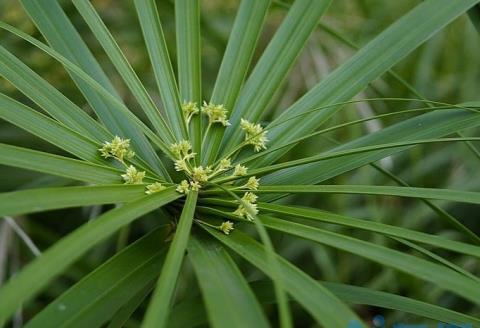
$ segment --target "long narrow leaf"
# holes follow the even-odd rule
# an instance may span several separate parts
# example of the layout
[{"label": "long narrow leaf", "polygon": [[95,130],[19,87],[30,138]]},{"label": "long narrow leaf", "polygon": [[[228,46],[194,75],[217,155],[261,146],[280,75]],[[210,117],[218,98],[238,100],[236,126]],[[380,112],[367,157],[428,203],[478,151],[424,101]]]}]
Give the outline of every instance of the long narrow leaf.
[{"label": "long narrow leaf", "polygon": [[[278,263],[281,269],[280,276],[287,291],[320,323],[327,327],[347,327],[352,320],[360,321],[356,315],[342,302],[320,284],[315,281],[305,273],[282,258],[278,256]],[[209,233],[253,264],[269,276],[273,275],[272,269],[268,264],[269,262],[267,253],[263,246],[242,232],[237,230],[228,236],[208,228],[205,228]]]},{"label": "long narrow leaf", "polygon": [[100,158],[98,150],[99,144],[76,132],[48,117],[0,93],[0,118],[5,120],[43,139],[52,144],[57,146],[82,159],[92,162],[101,164],[105,161]]},{"label": "long narrow leaf", "polygon": [[[69,60],[76,64],[91,77],[101,85],[113,96],[118,100],[121,100],[98,63],[61,7],[56,0],[48,1],[26,0],[20,0],[23,6],[33,21],[50,45]],[[141,132],[137,125],[133,124],[132,118],[117,110],[108,103],[105,100],[93,87],[73,74],[71,79],[73,79],[101,120],[113,134],[132,139],[132,143],[136,149],[138,154],[148,162],[151,167],[156,168],[158,164],[158,159],[153,149]]]},{"label": "long narrow leaf", "polygon": [[283,185],[275,186],[262,184],[257,192],[260,193],[320,193],[343,194],[360,194],[375,195],[396,196],[412,198],[438,199],[465,203],[480,204],[480,192],[473,192],[457,190],[430,188],[406,187],[388,186],[354,185]]},{"label": "long narrow leaf", "polygon": [[45,173],[52,175],[64,177],[75,180],[93,183],[101,183],[105,184],[122,182],[120,176],[121,171],[105,166],[88,163],[84,161],[72,159],[65,157],[15,146],[0,144],[0,164]]},{"label": "long narrow leaf", "polygon": [[265,225],[269,228],[327,245],[345,251],[358,255],[379,263],[383,265],[391,267],[435,284],[477,304],[480,304],[480,285],[473,280],[457,272],[443,266],[394,250],[368,242],[339,234],[295,223],[293,223],[271,217],[263,216],[262,218]]},{"label": "long narrow leaf", "polygon": [[303,208],[273,204],[262,203],[258,205],[260,208],[270,212],[309,219],[328,223],[337,224],[370,231],[391,236],[403,238],[427,244],[480,258],[480,247],[447,239],[433,235],[403,228],[366,220],[355,219],[345,216],[335,214],[319,210],[307,208]]},{"label": "long narrow leaf", "polygon": [[[255,48],[258,39],[270,4],[270,0],[242,0],[234,23],[216,81],[211,99],[211,102],[215,104],[223,104],[229,111],[235,105],[239,91],[245,79]],[[212,130],[206,141],[202,157],[204,163],[211,163],[217,155],[223,134],[224,128],[219,126],[212,126]]]},{"label": "long narrow leaf", "polygon": [[56,89],[27,66],[11,53],[7,51],[4,47],[0,46],[0,75],[2,76],[54,118],[74,130],[99,142],[111,139],[111,134],[101,125],[93,119]]},{"label": "long narrow leaf", "polygon": [[[460,130],[475,127],[480,125],[480,114],[462,110],[445,110],[426,114],[415,117],[347,143],[333,149],[326,154],[341,151],[391,142],[409,141],[432,138],[437,138],[454,133]],[[265,176],[261,182],[268,184],[315,184],[330,178],[396,153],[407,148],[399,148],[387,149],[354,155],[350,155],[340,158],[327,160],[313,164],[302,165]]]},{"label": "long narrow leaf", "polygon": [[162,242],[167,236],[170,229],[162,227],[142,238],[116,255],[96,269],[56,299],[25,325],[30,328],[57,327],[99,327],[112,317],[115,312],[131,298],[148,286],[152,284],[156,273],[161,269],[165,253]]},{"label": "long narrow leaf", "polygon": [[[316,86],[281,115],[278,119],[282,120],[291,116],[318,106],[330,103],[348,100],[363,89],[373,80],[383,73],[447,24],[476,4],[479,0],[461,0],[452,2],[448,0],[429,0],[421,3],[384,31],[355,55]],[[280,145],[312,131],[340,108],[330,108],[303,118],[293,120],[281,127],[273,128],[270,132],[271,146]],[[281,157],[288,149],[268,156],[260,161],[257,165],[263,165]],[[284,133],[285,129],[292,133]],[[415,29],[410,28],[415,25]]]},{"label": "long narrow leaf", "polygon": [[268,322],[245,279],[242,274],[226,251],[216,243],[209,241],[206,237],[192,236],[188,244],[189,258],[192,263],[197,276],[208,311],[210,321],[213,327],[269,327]]},{"label": "long narrow leaf", "polygon": [[169,127],[163,119],[153,101],[140,80],[127,60],[113,37],[110,33],[90,2],[86,0],[76,0],[72,2],[83,17],[102,46],[123,79],[149,119],[156,131],[165,142],[172,143],[174,138]]},{"label": "long narrow leaf", "polygon": [[135,0],[134,2],[145,41],[155,75],[159,91],[162,98],[163,104],[175,136],[179,140],[187,137],[187,132],[180,101],[177,87],[162,28],[156,5],[154,0]]},{"label": "long narrow leaf", "polygon": [[[175,16],[176,34],[177,56],[178,78],[180,100],[186,102],[195,102],[200,107],[202,100],[202,92],[201,88],[202,84],[201,73],[201,47],[200,24],[200,0],[175,0]],[[202,120],[200,115],[195,115],[192,119],[190,131],[190,136],[193,147],[197,153],[197,157],[201,155],[201,138]]]},{"label": "long narrow leaf", "polygon": [[46,188],[31,189],[2,193],[0,193],[0,217],[5,216],[11,216],[44,211],[48,210],[82,206],[86,206],[129,202],[144,195],[144,185],[125,185],[105,185]]},{"label": "long narrow leaf", "polygon": [[315,28],[320,18],[332,2],[328,0],[305,0],[294,2],[287,15],[253,70],[240,94],[238,102],[232,112],[231,119],[232,127],[226,131],[223,150],[227,152],[241,141],[242,131],[238,128],[241,117],[253,121],[257,121],[270,102],[276,91],[280,88],[288,73],[304,46],[308,38]]},{"label": "long narrow leaf", "polygon": [[176,232],[167,254],[157,285],[153,294],[141,327],[154,328],[162,328],[168,323],[168,315],[182,263],[189,239],[198,193],[191,190],[188,195],[180,217]]},{"label": "long narrow leaf", "polygon": [[35,295],[64,270],[97,244],[110,236],[122,227],[129,224],[137,218],[162,206],[176,199],[181,196],[172,187],[161,192],[146,196],[118,208],[109,211],[99,217],[94,221],[84,225],[56,243],[41,256],[28,265],[0,289],[0,322],[11,316],[23,302],[27,301]]}]

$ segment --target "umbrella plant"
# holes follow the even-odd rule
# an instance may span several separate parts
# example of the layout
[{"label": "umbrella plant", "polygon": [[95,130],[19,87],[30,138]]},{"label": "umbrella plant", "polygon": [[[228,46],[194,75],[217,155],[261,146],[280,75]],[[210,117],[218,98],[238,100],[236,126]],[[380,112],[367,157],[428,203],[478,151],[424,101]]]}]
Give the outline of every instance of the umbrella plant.
[{"label": "umbrella plant", "polygon": [[[70,20],[57,1],[19,0],[46,41],[42,41],[2,21],[1,30],[41,50],[66,69],[82,96],[71,100],[5,47],[0,45],[0,75],[31,101],[24,103],[0,93],[0,118],[63,150],[60,155],[4,143],[0,144],[0,165],[34,171],[68,180],[68,186],[42,186],[0,193],[0,216],[11,222],[19,216],[68,208],[115,204],[60,238],[0,287],[0,323],[8,323],[19,308],[30,306],[52,283],[101,244],[111,243],[110,237],[127,234],[131,225],[149,215],[156,224],[141,231],[141,236],[121,247],[102,263],[33,314],[25,327],[122,327],[132,315],[142,318],[141,327],[191,327],[195,326],[234,327],[300,326],[299,315],[326,327],[362,327],[368,324],[358,305],[388,309],[441,322],[480,326],[480,320],[470,313],[480,304],[480,280],[472,273],[439,254],[459,254],[477,262],[480,256],[479,235],[430,200],[480,204],[480,192],[412,187],[376,162],[421,145],[467,143],[476,150],[472,142],[480,140],[458,133],[480,126],[476,103],[450,104],[426,99],[412,88],[413,98],[352,99],[385,73],[394,74],[390,69],[446,25],[473,8],[478,0],[427,0],[419,3],[290,105],[272,112],[273,98],[281,90],[292,67],[332,1],[328,0],[298,0],[290,4],[260,0],[240,0],[211,95],[202,88],[202,58],[200,0],[175,0],[176,71],[173,67],[155,0],[134,0],[134,5],[156,85],[145,86],[92,3],[87,0],[72,0],[74,7],[108,57],[136,105],[127,104]],[[303,241],[345,253],[439,287],[450,297],[461,299],[466,311],[430,303],[414,297],[380,291],[371,286],[355,286],[343,281],[318,280],[299,263],[293,263],[277,249]],[[456,233],[456,238],[379,221],[358,218],[295,202],[297,195],[361,194],[414,198],[430,207],[444,226]],[[382,118],[396,119],[394,124],[346,142],[331,140],[330,147],[305,155],[297,151],[306,141]],[[351,103],[385,101],[396,104],[419,103],[421,107],[375,115],[336,124],[329,120]],[[327,184],[331,179],[368,165],[394,182],[387,185],[351,184]],[[259,57],[253,59],[268,12],[273,6],[285,9],[285,16]],[[160,102],[152,97],[151,88],[160,95]],[[178,291],[182,283],[189,286],[182,294]],[[365,266],[354,269],[360,277]],[[411,87],[398,77],[399,83]],[[365,232],[361,236],[349,231]]]}]

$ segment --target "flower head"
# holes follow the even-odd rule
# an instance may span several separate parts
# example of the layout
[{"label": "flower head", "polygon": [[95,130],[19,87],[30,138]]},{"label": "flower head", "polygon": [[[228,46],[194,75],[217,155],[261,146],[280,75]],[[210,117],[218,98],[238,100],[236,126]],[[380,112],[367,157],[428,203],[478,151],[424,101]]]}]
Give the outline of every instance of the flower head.
[{"label": "flower head", "polygon": [[208,181],[209,175],[212,171],[210,167],[207,166],[205,169],[203,166],[197,166],[199,167],[194,167],[192,170],[192,175],[193,179],[197,182],[203,183]]},{"label": "flower head", "polygon": [[255,203],[257,201],[258,197],[258,196],[251,192],[246,192],[242,198],[242,200],[243,200],[248,203]]},{"label": "flower head", "polygon": [[182,110],[185,120],[187,123],[188,124],[192,116],[199,113],[199,109],[196,102],[184,102],[182,105]]},{"label": "flower head", "polygon": [[123,162],[125,159],[129,159],[133,158],[135,154],[130,148],[130,139],[123,139],[117,136],[110,142],[104,142],[99,150],[101,152],[101,156],[105,158],[113,157]]},{"label": "flower head", "polygon": [[202,113],[203,113],[207,115],[209,120],[209,124],[217,123],[221,123],[224,127],[230,125],[227,118],[227,110],[223,105],[219,105],[211,103],[207,103],[204,101],[202,108]]},{"label": "flower head", "polygon": [[190,185],[188,181],[186,180],[182,180],[177,186],[176,191],[180,193],[187,194],[190,190]]},{"label": "flower head", "polygon": [[180,159],[183,158],[187,157],[192,156],[192,153],[189,153],[192,148],[191,143],[186,140],[182,140],[177,143],[174,143],[170,145],[170,149],[175,156],[176,157]]},{"label": "flower head", "polygon": [[155,183],[147,185],[146,188],[147,190],[144,192],[149,195],[155,193],[162,191],[166,189],[166,187],[161,184],[162,183],[156,182]]},{"label": "flower head", "polygon": [[224,221],[219,227],[219,228],[224,234],[229,235],[231,230],[234,230],[234,224],[232,222],[228,221]]},{"label": "flower head", "polygon": [[137,171],[137,169],[132,165],[131,165],[126,169],[126,173],[120,176],[124,179],[126,185],[127,184],[142,184],[145,173],[144,171]]},{"label": "flower head", "polygon": [[254,194],[250,192],[246,192],[243,196],[240,203],[238,207],[232,214],[247,218],[248,220],[253,221],[254,216],[258,215],[258,211],[256,201],[258,197]]},{"label": "flower head", "polygon": [[240,123],[241,129],[245,131],[245,141],[249,144],[253,145],[256,152],[258,152],[263,149],[266,149],[266,143],[268,140],[266,137],[267,131],[262,128],[260,124],[255,124],[248,121],[242,118]]},{"label": "flower head", "polygon": [[196,181],[190,181],[190,190],[194,191],[198,191],[201,187],[201,185]]},{"label": "flower head", "polygon": [[257,190],[259,186],[259,180],[261,179],[258,179],[254,176],[253,176],[249,178],[247,182],[243,187],[246,188],[250,190]]},{"label": "flower head", "polygon": [[240,164],[237,164],[235,167],[233,174],[233,176],[243,176],[247,174],[247,167],[244,166]]},{"label": "flower head", "polygon": [[231,160],[229,158],[225,158],[221,160],[220,161],[217,168],[219,171],[223,171],[228,169],[231,168]]}]

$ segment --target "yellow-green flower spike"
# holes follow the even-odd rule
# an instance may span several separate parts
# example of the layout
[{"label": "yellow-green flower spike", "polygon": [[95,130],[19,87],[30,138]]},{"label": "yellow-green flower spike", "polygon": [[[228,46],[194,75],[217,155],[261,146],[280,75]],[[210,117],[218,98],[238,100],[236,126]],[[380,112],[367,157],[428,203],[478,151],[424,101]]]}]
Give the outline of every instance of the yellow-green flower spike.
[{"label": "yellow-green flower spike", "polygon": [[190,185],[188,181],[186,180],[182,180],[177,186],[176,191],[180,193],[187,194],[190,190]]},{"label": "yellow-green flower spike", "polygon": [[219,227],[219,228],[225,235],[229,235],[232,230],[234,230],[234,225],[233,223],[229,221],[224,221]]},{"label": "yellow-green flower spike", "polygon": [[199,113],[199,109],[196,102],[184,102],[182,105],[182,110],[184,117],[185,120],[187,124],[188,125],[193,115],[197,114]]},{"label": "yellow-green flower spike", "polygon": [[195,191],[200,191],[198,190],[202,187],[201,186],[197,181],[190,181],[190,190]]},{"label": "yellow-green flower spike", "polygon": [[225,158],[221,160],[218,165],[217,170],[222,171],[226,170],[231,168],[231,160],[229,158]]},{"label": "yellow-green flower spike", "polygon": [[204,168],[203,166],[199,166],[193,168],[191,173],[192,177],[196,182],[203,183],[208,181],[209,175],[213,171],[208,167]]},{"label": "yellow-green flower spike", "polygon": [[126,173],[122,175],[121,176],[125,182],[125,184],[141,184],[143,183],[143,179],[145,176],[145,172],[143,171],[138,171],[134,166],[130,165],[126,170]]},{"label": "yellow-green flower spike", "polygon": [[112,157],[122,162],[126,159],[130,159],[134,157],[135,153],[130,149],[130,139],[123,139],[117,136],[110,142],[104,142],[99,150],[102,157],[107,158]]},{"label": "yellow-green flower spike", "polygon": [[242,130],[245,131],[245,141],[249,144],[253,145],[256,152],[260,151],[267,148],[266,144],[268,140],[266,137],[267,131],[262,128],[260,124],[255,124],[248,121],[242,118],[240,125]]},{"label": "yellow-green flower spike", "polygon": [[176,158],[181,159],[187,157],[189,157],[193,154],[189,153],[192,148],[191,144],[189,141],[185,140],[181,140],[180,142],[171,144],[170,149],[175,156]]},{"label": "yellow-green flower spike", "polygon": [[248,170],[247,167],[243,166],[244,165],[237,164],[235,167],[233,174],[233,176],[242,176],[246,175]]},{"label": "yellow-green flower spike", "polygon": [[257,190],[259,186],[259,183],[260,179],[258,179],[254,176],[253,176],[249,178],[247,182],[243,187],[248,189],[251,190]]},{"label": "yellow-green flower spike", "polygon": [[231,124],[228,122],[227,115],[227,110],[223,105],[219,105],[211,103],[207,103],[204,101],[202,108],[202,113],[208,116],[209,122],[209,124],[220,123],[224,126],[228,126]]},{"label": "yellow-green flower spike", "polygon": [[166,187],[161,184],[162,183],[156,182],[148,185],[147,184],[145,193],[149,195],[162,191],[166,189]]},{"label": "yellow-green flower spike", "polygon": [[232,213],[235,215],[240,216],[246,218],[251,221],[253,220],[253,216],[257,215],[258,211],[256,201],[258,197],[254,194],[250,192],[246,192],[242,197],[242,201],[239,205],[237,209]]},{"label": "yellow-green flower spike", "polygon": [[258,197],[258,196],[251,192],[246,192],[242,198],[245,202],[251,203],[255,203],[257,201]]}]

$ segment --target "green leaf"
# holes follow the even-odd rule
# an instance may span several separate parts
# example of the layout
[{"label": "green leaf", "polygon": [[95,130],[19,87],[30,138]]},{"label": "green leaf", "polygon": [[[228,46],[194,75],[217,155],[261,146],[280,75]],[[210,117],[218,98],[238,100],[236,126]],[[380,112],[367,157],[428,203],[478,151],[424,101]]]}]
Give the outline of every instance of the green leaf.
[{"label": "green leaf", "polygon": [[30,328],[57,327],[101,327],[118,310],[129,300],[147,287],[152,285],[155,275],[161,268],[165,252],[161,241],[165,240],[169,231],[167,227],[162,227],[140,239],[111,258],[57,298],[25,325]]},{"label": "green leaf", "polygon": [[[422,2],[375,38],[346,62],[324,79],[275,120],[271,124],[275,124],[277,120],[283,120],[289,117],[319,106],[348,100],[362,90],[371,82],[389,69],[439,30],[478,2],[478,0],[461,0],[457,1],[441,0],[428,0]],[[340,107],[334,107],[307,116],[292,120],[281,126],[271,129],[269,133],[270,147],[281,145],[306,133],[310,133],[335,113]],[[291,146],[282,151],[269,155],[255,164],[261,166],[280,158]],[[285,134],[284,131],[291,131]]]},{"label": "green leaf", "polygon": [[103,241],[121,228],[127,225],[139,217],[181,197],[172,187],[161,192],[140,198],[121,207],[106,212],[93,221],[85,224],[57,242],[40,256],[29,264],[19,273],[11,279],[0,290],[0,323],[11,316],[21,304],[29,300],[47,285],[64,270],[97,244]]},{"label": "green leaf", "polygon": [[90,1],[84,0],[75,0],[73,3],[88,25],[112,62],[137,101],[149,119],[159,136],[166,142],[171,143],[175,140],[170,128],[159,113],[158,109],[140,80],[127,60],[113,37],[95,10]]},{"label": "green leaf", "polygon": [[92,162],[101,164],[106,162],[100,158],[98,150],[99,144],[78,133],[50,118],[0,93],[0,118],[5,120],[53,144],[82,159]]},{"label": "green leaf", "polygon": [[[352,320],[360,321],[356,315],[342,302],[320,284],[315,281],[305,273],[281,257],[278,257],[278,262],[280,269],[280,277],[283,281],[283,286],[318,322],[327,327],[347,327]],[[211,235],[218,239],[224,244],[229,247],[271,277],[273,275],[273,271],[269,264],[267,252],[263,246],[256,241],[240,231],[236,230],[227,236],[212,229],[204,227]]]},{"label": "green leaf", "polygon": [[[175,15],[177,55],[178,77],[180,100],[188,102],[189,101],[196,102],[199,107],[202,102],[202,92],[201,65],[200,4],[199,0],[175,0]],[[189,133],[193,148],[197,152],[197,156],[201,156],[202,126],[201,115],[194,115]]]},{"label": "green leaf", "polygon": [[190,240],[188,246],[189,258],[193,265],[209,315],[209,320],[213,327],[269,327],[268,322],[261,308],[242,274],[224,248],[208,239],[194,235]]},{"label": "green leaf", "polygon": [[198,192],[190,191],[185,202],[173,240],[167,254],[157,285],[153,294],[141,327],[154,328],[163,328],[167,323],[171,304],[175,289],[176,284],[183,260],[184,255],[189,239]]},{"label": "green leaf", "polygon": [[[243,177],[249,176],[262,175],[277,171],[282,171],[289,168],[299,168],[306,164],[310,164],[335,158],[343,158],[348,157],[351,155],[375,152],[395,148],[400,148],[404,150],[409,146],[445,142],[472,141],[479,141],[480,137],[471,137],[467,138],[453,138],[427,139],[417,140],[386,143],[382,143],[370,146],[361,147],[333,152],[327,152],[312,156],[271,165],[251,170]],[[238,179],[238,177],[225,177],[214,181],[217,182],[224,182]],[[244,163],[242,160],[240,163]]]},{"label": "green leaf", "polygon": [[269,266],[272,268],[272,280],[274,284],[274,288],[277,299],[279,316],[279,325],[283,328],[290,328],[292,325],[292,319],[287,297],[283,283],[279,273],[280,269],[277,260],[277,256],[272,242],[266,230],[256,212],[251,206],[251,205],[231,191],[219,185],[214,185],[219,187],[236,199],[236,201],[244,207],[249,215],[248,220],[253,221],[254,224],[267,253]]},{"label": "green leaf", "polygon": [[0,193],[0,216],[11,216],[44,211],[48,210],[75,207],[128,202],[137,198],[144,196],[145,185],[122,185],[108,185],[86,186],[46,188],[31,189],[2,193]]},{"label": "green leaf", "polygon": [[[0,27],[31,43],[61,63],[82,80],[95,89],[98,94],[110,105],[115,108],[124,115],[128,117],[132,124],[140,128],[144,134],[157,145],[162,151],[170,156],[170,152],[166,144],[126,107],[123,103],[113,96],[104,88],[81,69],[56,51],[42,43],[19,30],[7,24],[0,22]],[[155,168],[158,173],[163,173],[163,177],[170,181],[170,178],[163,164],[156,153],[154,153],[156,160],[148,162],[151,167]],[[101,141],[111,140],[111,136],[104,140]],[[141,158],[139,162],[146,163]],[[138,150],[135,146],[134,150]]]},{"label": "green leaf", "polygon": [[[113,96],[118,100],[120,99],[107,77],[65,13],[56,0],[48,1],[26,0],[20,0],[21,3],[31,18],[42,34],[51,46],[68,59],[77,65],[102,86]],[[136,125],[133,123],[132,118],[127,115],[123,112],[119,112],[113,107],[90,85],[75,75],[71,75],[73,79],[101,120],[113,134],[132,139],[132,143],[138,154],[148,162],[151,167],[158,168],[158,159],[152,147]]]},{"label": "green leaf", "polygon": [[394,250],[368,242],[339,234],[285,221],[270,217],[262,216],[264,224],[269,228],[327,245],[374,261],[384,266],[391,267],[435,284],[442,288],[450,291],[476,304],[480,304],[480,289],[477,282],[457,272],[443,266]]},{"label": "green leaf", "polygon": [[321,193],[344,194],[360,194],[375,195],[396,196],[414,198],[437,199],[459,202],[476,204],[480,204],[480,192],[473,192],[457,190],[430,188],[406,187],[388,186],[354,185],[282,185],[278,186],[266,185],[262,184],[256,193]]},{"label": "green leaf", "polygon": [[[463,129],[467,129],[480,125],[480,115],[469,111],[456,109],[458,110],[444,110],[436,112],[424,114],[401,122],[394,125],[344,144],[325,153],[325,154],[381,144],[392,142],[412,141],[416,140],[441,137]],[[263,177],[262,183],[269,185],[284,184],[315,184],[328,179],[401,151],[409,148],[409,146],[402,148],[385,149],[361,154],[344,156],[336,159],[331,159],[313,164],[304,165],[297,167],[284,170]]]},{"label": "green leaf", "polygon": [[0,164],[26,169],[86,182],[103,184],[116,183],[120,182],[122,171],[110,167],[84,162],[86,161],[72,159],[39,151],[3,144],[0,143]]},{"label": "green leaf", "polygon": [[[320,283],[324,286],[340,299],[351,304],[367,305],[387,309],[391,309],[420,316],[447,323],[467,324],[480,325],[480,320],[476,318],[435,305],[416,300],[406,297],[362,287],[322,281]],[[252,282],[253,289],[261,302],[269,303],[275,301],[275,297],[271,291],[271,283],[266,281]],[[179,308],[184,304],[180,303]]]},{"label": "green leaf", "polygon": [[263,210],[284,215],[288,215],[318,221],[341,225],[370,231],[390,236],[402,238],[427,244],[480,258],[480,247],[439,237],[429,233],[425,233],[385,224],[368,220],[356,219],[315,209],[264,203],[259,203],[259,207]]},{"label": "green leaf", "polygon": [[320,18],[332,2],[328,0],[305,0],[303,1],[295,1],[253,70],[240,94],[238,101],[233,110],[230,119],[232,126],[225,132],[224,145],[223,149],[225,154],[238,144],[243,136],[242,131],[238,128],[241,117],[256,122],[272,100],[276,91],[279,90],[288,73],[292,67],[310,35],[314,30]]},{"label": "green leaf", "polygon": [[[435,305],[406,297],[362,287],[355,286],[324,281],[318,281],[337,297],[343,301],[353,304],[366,305],[408,313],[442,322],[449,323],[480,325],[480,320],[476,318]],[[196,325],[206,324],[206,319],[205,310],[200,302],[199,298],[192,298],[181,302],[173,308],[172,312],[178,320],[179,324],[171,327],[192,327]],[[272,283],[269,281],[255,281],[250,284],[257,297],[262,304],[269,304],[276,301],[275,295],[272,291]],[[172,325],[177,323],[175,320]]]},{"label": "green leaf", "polygon": [[[0,75],[2,76],[54,118],[68,127],[98,142],[112,139],[111,134],[101,125],[92,118],[55,88],[24,64],[15,56],[6,50],[4,47],[0,46]],[[4,22],[0,22],[3,26]]]},{"label": "green leaf", "polygon": [[148,295],[153,287],[154,283],[150,284],[145,288],[139,292],[132,298],[113,315],[112,319],[106,328],[123,328],[128,320],[133,314],[137,308],[138,308]]},{"label": "green leaf", "polygon": [[162,28],[156,5],[154,0],[146,0],[142,1],[136,0],[134,2],[136,8],[139,21],[156,78],[158,88],[171,126],[177,140],[185,139],[187,135],[186,127],[179,98],[178,90],[164,37]]},{"label": "green leaf", "polygon": [[[215,104],[223,104],[230,111],[235,104],[241,87],[247,73],[271,0],[242,0],[240,4],[224,55],[215,83],[213,93],[210,101]],[[204,163],[210,163],[214,161],[218,153],[224,130],[223,126],[213,125],[210,134],[206,140],[202,158]]]}]

